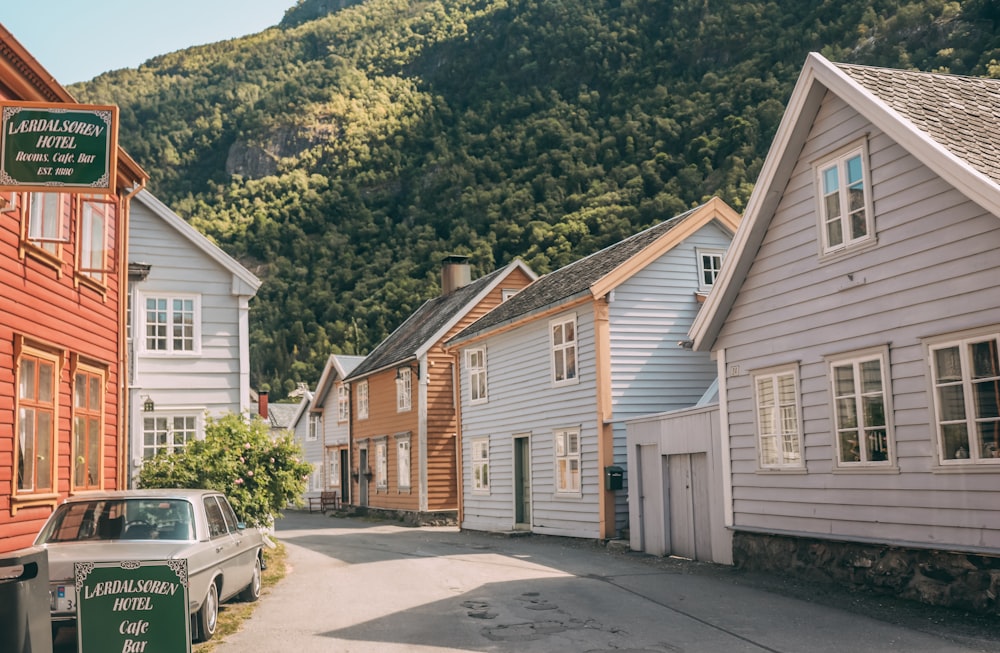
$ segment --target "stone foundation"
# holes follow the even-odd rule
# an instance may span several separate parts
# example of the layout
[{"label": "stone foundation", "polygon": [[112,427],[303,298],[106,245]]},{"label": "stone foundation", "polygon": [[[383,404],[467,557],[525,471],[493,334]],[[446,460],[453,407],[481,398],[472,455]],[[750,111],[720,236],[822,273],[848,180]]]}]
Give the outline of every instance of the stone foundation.
[{"label": "stone foundation", "polygon": [[1000,614],[1000,555],[995,556],[893,547],[888,546],[761,534],[735,531],[733,542],[734,565],[740,569],[778,573],[816,582],[833,583],[886,595],[891,595],[935,606],[945,606],[987,614]]},{"label": "stone foundation", "polygon": [[457,511],[442,511],[426,512],[380,509],[369,507],[347,506],[344,512],[350,516],[367,517],[388,521],[396,521],[407,526],[457,526]]}]

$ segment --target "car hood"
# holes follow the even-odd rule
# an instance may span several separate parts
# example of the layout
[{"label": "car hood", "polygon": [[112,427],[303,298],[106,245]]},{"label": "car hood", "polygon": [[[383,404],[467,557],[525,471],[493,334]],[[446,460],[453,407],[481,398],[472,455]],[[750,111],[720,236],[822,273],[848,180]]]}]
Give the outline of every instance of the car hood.
[{"label": "car hood", "polygon": [[112,562],[128,560],[161,560],[185,557],[184,553],[190,548],[192,543],[175,541],[114,542],[105,540],[96,542],[79,542],[53,543],[42,545],[48,552],[49,576],[51,580],[60,580],[71,579],[74,575],[74,562]]}]

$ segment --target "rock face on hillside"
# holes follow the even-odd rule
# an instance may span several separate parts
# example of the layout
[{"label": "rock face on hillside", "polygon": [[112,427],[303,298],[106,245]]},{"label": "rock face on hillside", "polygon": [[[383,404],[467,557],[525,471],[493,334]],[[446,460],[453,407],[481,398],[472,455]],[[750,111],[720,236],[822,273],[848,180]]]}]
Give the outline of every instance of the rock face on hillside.
[{"label": "rock face on hillside", "polygon": [[319,143],[321,139],[319,134],[305,134],[293,127],[288,126],[275,129],[268,135],[263,143],[238,140],[230,146],[226,161],[226,175],[239,175],[246,179],[256,179],[271,175],[277,174],[281,160],[294,157]]}]

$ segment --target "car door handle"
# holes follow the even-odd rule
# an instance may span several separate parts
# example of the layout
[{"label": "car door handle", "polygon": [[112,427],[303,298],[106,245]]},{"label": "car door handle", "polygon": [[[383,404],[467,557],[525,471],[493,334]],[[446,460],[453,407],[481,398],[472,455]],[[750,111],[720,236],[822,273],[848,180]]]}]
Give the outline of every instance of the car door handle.
[{"label": "car door handle", "polygon": [[215,552],[218,553],[224,550],[225,547],[221,545],[216,547]]}]

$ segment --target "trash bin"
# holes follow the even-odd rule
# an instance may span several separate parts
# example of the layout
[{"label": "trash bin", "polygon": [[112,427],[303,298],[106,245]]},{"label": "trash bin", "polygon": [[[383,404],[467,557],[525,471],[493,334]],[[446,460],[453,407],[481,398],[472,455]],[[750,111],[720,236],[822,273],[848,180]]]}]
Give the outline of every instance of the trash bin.
[{"label": "trash bin", "polygon": [[49,583],[47,550],[38,546],[0,554],[0,651],[7,653],[52,653],[53,648],[50,615]]},{"label": "trash bin", "polygon": [[605,490],[619,490],[623,489],[623,479],[624,469],[619,466],[607,466],[605,469]]}]

